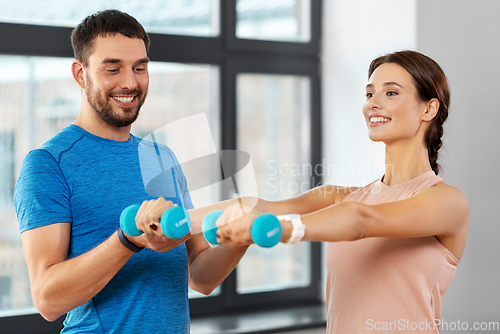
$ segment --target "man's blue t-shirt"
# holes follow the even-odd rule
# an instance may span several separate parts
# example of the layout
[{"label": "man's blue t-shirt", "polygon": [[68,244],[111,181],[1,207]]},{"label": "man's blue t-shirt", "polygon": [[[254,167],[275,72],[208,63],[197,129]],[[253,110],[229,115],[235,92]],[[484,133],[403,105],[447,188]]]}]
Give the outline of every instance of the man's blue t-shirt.
[{"label": "man's blue t-shirt", "polygon": [[[184,176],[175,155],[165,146],[143,141],[132,135],[128,141],[113,141],[93,135],[75,125],[70,125],[38,149],[30,152],[24,159],[16,186],[14,197],[21,232],[55,223],[71,223],[71,235],[68,254],[68,260],[89,251],[103,242],[117,230],[121,211],[127,206],[162,196],[188,209],[193,207]],[[189,333],[188,278],[187,249],[183,244],[167,252],[160,253],[147,249],[133,255],[117,274],[101,291],[85,304],[71,311],[67,315],[62,333]],[[150,181],[156,188],[154,195],[146,193]],[[160,188],[155,176],[162,173]]]}]

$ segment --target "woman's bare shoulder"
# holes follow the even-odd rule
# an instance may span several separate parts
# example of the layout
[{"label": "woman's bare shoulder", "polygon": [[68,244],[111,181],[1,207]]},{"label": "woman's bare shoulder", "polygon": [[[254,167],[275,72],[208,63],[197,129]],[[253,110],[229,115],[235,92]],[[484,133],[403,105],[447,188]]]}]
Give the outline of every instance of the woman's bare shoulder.
[{"label": "woman's bare shoulder", "polygon": [[465,194],[458,188],[454,186],[448,184],[444,182],[442,182],[433,187],[428,189],[434,192],[440,196],[442,195],[446,199],[453,201],[457,203],[457,205],[468,207],[469,205],[468,200]]},{"label": "woman's bare shoulder", "polygon": [[453,211],[457,217],[461,216],[465,219],[462,220],[468,221],[469,213],[469,203],[467,198],[465,194],[458,188],[443,182],[431,187],[423,190],[416,194],[420,197],[426,197],[430,200],[436,203],[439,203],[441,207],[446,208]]}]

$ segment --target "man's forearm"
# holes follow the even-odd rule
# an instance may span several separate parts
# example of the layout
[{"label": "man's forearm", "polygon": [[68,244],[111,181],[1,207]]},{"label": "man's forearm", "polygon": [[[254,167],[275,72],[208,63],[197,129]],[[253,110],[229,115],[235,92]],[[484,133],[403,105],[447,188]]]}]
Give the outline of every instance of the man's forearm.
[{"label": "man's forearm", "polygon": [[208,294],[221,284],[228,275],[232,272],[247,250],[248,246],[242,247],[235,247],[228,245],[218,245],[220,246],[208,248],[201,252],[190,265],[190,286],[192,289],[204,294]]},{"label": "man's forearm", "polygon": [[34,302],[41,315],[49,321],[53,321],[65,313],[85,303],[98,293],[117,273],[134,253],[121,244],[115,232],[111,237],[89,252],[75,258],[50,265],[32,280],[32,291]]}]

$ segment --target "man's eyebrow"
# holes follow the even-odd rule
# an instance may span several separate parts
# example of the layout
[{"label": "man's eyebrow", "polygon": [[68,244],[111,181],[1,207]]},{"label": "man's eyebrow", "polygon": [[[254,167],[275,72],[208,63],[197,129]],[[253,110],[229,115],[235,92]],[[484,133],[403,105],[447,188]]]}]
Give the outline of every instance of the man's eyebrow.
[{"label": "man's eyebrow", "polygon": [[105,64],[113,64],[122,62],[122,60],[121,59],[113,58],[106,58],[100,63]]},{"label": "man's eyebrow", "polygon": [[[122,61],[121,59],[115,58],[106,58],[100,63],[105,64],[112,64],[121,63]],[[148,57],[146,57],[138,59],[136,63],[139,64],[149,63],[149,61],[150,61]]]},{"label": "man's eyebrow", "polygon": [[[405,88],[404,87],[396,82],[387,82],[382,85],[387,86],[397,86],[401,88]],[[374,86],[375,85],[371,84],[371,83],[366,85],[366,88],[373,88]]]}]

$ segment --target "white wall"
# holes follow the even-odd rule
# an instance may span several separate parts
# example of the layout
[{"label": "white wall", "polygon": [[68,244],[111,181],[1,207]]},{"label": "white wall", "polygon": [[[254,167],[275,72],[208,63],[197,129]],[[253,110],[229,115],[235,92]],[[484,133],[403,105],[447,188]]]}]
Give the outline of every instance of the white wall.
[{"label": "white wall", "polygon": [[416,0],[323,0],[323,52],[322,56],[323,140],[325,173],[324,178],[325,183],[357,186],[364,185],[382,176],[384,172],[384,144],[369,141],[362,112],[368,68],[371,60],[386,53],[404,49],[414,49],[416,45]]},{"label": "white wall", "polygon": [[[451,86],[452,102],[449,119],[445,125],[444,145],[440,158],[442,169],[441,175],[446,182],[461,189],[469,199],[471,210],[470,230],[465,253],[443,304],[443,320],[449,322],[466,321],[471,325],[476,321],[500,321],[500,253],[499,244],[500,230],[499,197],[495,190],[500,188],[500,179],[497,172],[500,161],[500,137],[497,130],[500,126],[500,19],[500,0],[465,0],[324,0],[323,11],[323,134],[325,163],[344,166],[343,173],[333,172],[325,175],[324,180],[329,183],[342,184],[364,184],[378,177],[376,167],[383,163],[383,144],[372,144],[368,138],[361,112],[368,65],[373,58],[386,53],[407,48],[423,52],[436,60],[447,73]],[[355,166],[355,173],[348,173],[349,166]]]},{"label": "white wall", "polygon": [[500,65],[500,21],[498,17],[500,10],[500,1],[496,0],[471,1],[467,0],[419,0],[417,10],[417,44],[418,50],[429,55],[441,64],[448,76],[451,87],[452,100],[449,119],[445,130],[444,151],[442,157],[443,177],[447,182],[460,188],[468,197],[471,208],[469,234],[465,252],[453,283],[444,300],[443,309],[443,319],[470,321],[500,321],[500,210],[499,195],[497,191],[500,187],[500,178],[498,174],[500,161],[500,138],[498,129],[500,125]]}]

